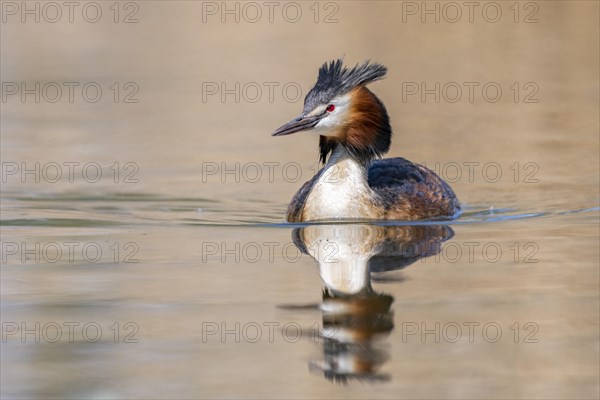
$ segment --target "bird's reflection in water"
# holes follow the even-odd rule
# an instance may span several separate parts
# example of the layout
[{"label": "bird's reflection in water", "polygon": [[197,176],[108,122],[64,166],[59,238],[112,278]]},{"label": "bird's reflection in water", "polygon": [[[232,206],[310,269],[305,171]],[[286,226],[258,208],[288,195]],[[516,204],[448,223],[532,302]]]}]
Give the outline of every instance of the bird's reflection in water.
[{"label": "bird's reflection in water", "polygon": [[329,380],[346,383],[350,380],[367,380],[371,381],[388,380],[389,376],[377,372],[388,358],[384,340],[394,327],[391,305],[394,298],[388,294],[375,292],[371,285],[371,279],[375,279],[379,273],[401,269],[423,258],[439,253],[442,243],[453,236],[452,228],[440,225],[398,226],[339,225],[314,225],[295,229],[293,233],[294,243],[302,252],[311,256],[318,262],[320,274],[324,285],[321,307],[323,327],[321,334],[323,346],[323,359],[311,361],[311,370],[321,372]]}]

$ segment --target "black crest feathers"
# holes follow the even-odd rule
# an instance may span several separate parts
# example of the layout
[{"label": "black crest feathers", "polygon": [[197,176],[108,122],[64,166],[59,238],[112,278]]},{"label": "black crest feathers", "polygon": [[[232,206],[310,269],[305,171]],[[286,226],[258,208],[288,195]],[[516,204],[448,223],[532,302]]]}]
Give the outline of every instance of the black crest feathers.
[{"label": "black crest feathers", "polygon": [[313,88],[308,92],[304,103],[306,112],[310,111],[319,104],[324,104],[336,96],[346,93],[355,88],[383,78],[387,72],[387,67],[377,63],[372,63],[368,60],[351,68],[344,67],[342,59],[337,59],[328,63],[324,63],[319,70],[317,81]]}]

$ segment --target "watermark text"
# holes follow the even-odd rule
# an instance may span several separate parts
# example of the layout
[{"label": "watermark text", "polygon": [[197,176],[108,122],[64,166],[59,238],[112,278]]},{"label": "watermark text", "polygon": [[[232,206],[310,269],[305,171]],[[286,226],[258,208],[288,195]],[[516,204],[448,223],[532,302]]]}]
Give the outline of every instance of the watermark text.
[{"label": "watermark text", "polygon": [[97,183],[103,180],[107,180],[113,183],[122,183],[126,184],[139,183],[139,179],[137,175],[139,171],[139,165],[134,162],[115,162],[109,165],[103,165],[97,162],[81,162],[77,161],[57,162],[54,161],[42,163],[38,162],[23,162],[7,161],[1,163],[1,179],[2,183],[47,183],[55,184],[60,183],[72,183],[76,182]]},{"label": "watermark text", "polygon": [[50,322],[8,322],[2,322],[2,343],[6,343],[10,340],[20,340],[21,343],[55,343],[59,342],[64,343],[94,343],[109,340],[115,343],[139,343],[139,339],[135,337],[139,331],[139,327],[137,323],[133,322],[115,322],[110,324],[101,324],[97,322],[76,322],[72,321]]},{"label": "watermark text", "polygon": [[94,264],[102,262],[123,263],[139,263],[140,261],[136,257],[139,251],[139,245],[134,242],[118,243],[120,242],[89,242],[67,241],[37,242],[32,242],[2,241],[0,243],[2,263],[33,263],[37,264],[70,263],[78,263]]},{"label": "watermark text", "polygon": [[130,1],[126,2],[120,1],[26,1],[2,1],[0,5],[1,19],[2,23],[44,23],[53,24],[62,22],[75,23],[89,23],[93,24],[103,21],[130,24],[139,22],[138,18],[140,9],[139,3]]},{"label": "watermark text", "polygon": [[110,84],[105,84],[89,81],[85,82],[77,81],[30,82],[18,81],[7,81],[1,83],[1,95],[2,103],[14,102],[29,103],[77,103],[81,102],[90,103],[97,103],[104,99],[104,101],[111,101],[115,103],[125,103],[130,104],[139,102],[138,94],[140,89],[136,82],[114,82]]}]

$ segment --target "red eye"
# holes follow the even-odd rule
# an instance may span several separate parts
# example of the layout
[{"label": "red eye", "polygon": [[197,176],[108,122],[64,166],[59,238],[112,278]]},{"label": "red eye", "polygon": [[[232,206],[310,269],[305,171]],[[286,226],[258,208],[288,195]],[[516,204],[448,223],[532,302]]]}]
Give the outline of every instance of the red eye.
[{"label": "red eye", "polygon": [[331,104],[327,106],[326,109],[327,112],[333,112],[335,108],[336,107],[332,104]]}]

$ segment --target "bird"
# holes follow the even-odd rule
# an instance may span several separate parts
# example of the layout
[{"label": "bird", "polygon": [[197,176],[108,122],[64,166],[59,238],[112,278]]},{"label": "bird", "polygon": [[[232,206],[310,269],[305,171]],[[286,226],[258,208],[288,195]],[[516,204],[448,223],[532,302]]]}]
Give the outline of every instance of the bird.
[{"label": "bird", "polygon": [[275,130],[271,136],[282,136],[300,132],[309,132],[319,136],[319,160],[324,166],[299,189],[288,205],[286,220],[292,223],[329,220],[374,220],[395,221],[440,220],[457,218],[460,214],[461,207],[457,197],[449,185],[433,171],[423,166],[400,157],[381,159],[390,148],[392,133],[389,115],[383,103],[366,85],[385,77],[387,69],[384,65],[368,60],[351,68],[344,66],[342,58],[323,63],[319,70],[316,84],[306,93],[302,114]]}]

